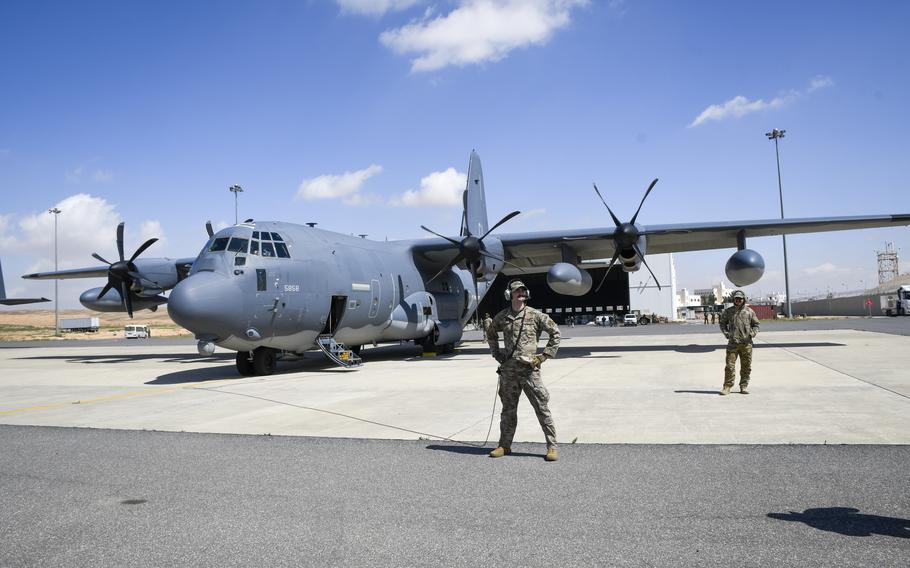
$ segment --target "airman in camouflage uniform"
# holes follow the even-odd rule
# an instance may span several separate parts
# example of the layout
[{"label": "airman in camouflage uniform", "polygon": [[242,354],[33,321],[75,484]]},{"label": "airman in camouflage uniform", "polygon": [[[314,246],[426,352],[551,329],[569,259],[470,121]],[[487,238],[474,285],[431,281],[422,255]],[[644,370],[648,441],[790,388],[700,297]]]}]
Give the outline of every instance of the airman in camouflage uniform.
[{"label": "airman in camouflage uniform", "polygon": [[[541,380],[540,367],[544,361],[555,356],[559,346],[560,338],[559,328],[549,316],[526,305],[529,294],[526,286],[519,280],[510,283],[508,290],[512,301],[512,306],[501,311],[493,319],[486,332],[492,355],[500,364],[498,371],[500,375],[499,394],[502,404],[499,446],[490,453],[490,457],[501,457],[509,453],[517,424],[517,407],[521,392],[525,393],[535,412],[545,436],[548,450],[546,456],[547,461],[555,461],[557,457],[557,443],[554,423],[548,407],[549,394]],[[536,353],[538,340],[543,332],[548,333],[549,339],[543,353]],[[499,332],[503,332],[504,348],[499,347]]]},{"label": "airman in camouflage uniform", "polygon": [[725,309],[720,316],[720,329],[728,340],[726,351],[726,361],[723,390],[719,394],[724,395],[729,394],[735,382],[735,364],[738,356],[740,359],[740,393],[749,394],[748,387],[750,378],[753,348],[753,339],[758,332],[760,326],[758,318],[752,309],[745,304],[746,297],[742,291],[736,290],[733,294],[734,305]]}]

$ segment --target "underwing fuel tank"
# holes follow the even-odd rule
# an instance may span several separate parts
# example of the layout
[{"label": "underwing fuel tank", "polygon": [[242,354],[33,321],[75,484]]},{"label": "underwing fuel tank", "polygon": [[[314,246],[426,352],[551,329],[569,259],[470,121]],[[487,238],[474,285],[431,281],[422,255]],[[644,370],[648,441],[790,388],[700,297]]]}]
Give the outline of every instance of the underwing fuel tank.
[{"label": "underwing fuel tank", "polygon": [[547,273],[546,279],[549,287],[558,294],[573,296],[581,296],[590,291],[593,282],[592,278],[588,272],[570,263],[561,262],[553,265]]},{"label": "underwing fuel tank", "polygon": [[757,282],[762,276],[765,268],[765,264],[763,259],[759,253],[750,249],[742,249],[733,254],[728,260],[725,267],[725,272],[730,281],[737,286],[746,286]]}]

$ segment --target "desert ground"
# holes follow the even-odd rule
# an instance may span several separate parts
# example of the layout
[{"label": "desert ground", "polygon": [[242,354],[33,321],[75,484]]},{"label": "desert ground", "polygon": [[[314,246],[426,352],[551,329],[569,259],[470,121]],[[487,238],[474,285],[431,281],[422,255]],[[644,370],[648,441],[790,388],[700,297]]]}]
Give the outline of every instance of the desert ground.
[{"label": "desert ground", "polygon": [[[165,306],[154,312],[146,310],[135,312],[132,321],[126,313],[102,313],[85,310],[60,310],[59,315],[61,321],[65,318],[98,317],[101,329],[96,333],[61,332],[61,339],[107,339],[123,337],[125,325],[129,323],[148,325],[153,337],[172,336],[189,336],[193,334],[174,323],[169,317]],[[21,310],[5,309],[0,312],[0,341],[15,341],[48,340],[55,338],[54,310]]]}]

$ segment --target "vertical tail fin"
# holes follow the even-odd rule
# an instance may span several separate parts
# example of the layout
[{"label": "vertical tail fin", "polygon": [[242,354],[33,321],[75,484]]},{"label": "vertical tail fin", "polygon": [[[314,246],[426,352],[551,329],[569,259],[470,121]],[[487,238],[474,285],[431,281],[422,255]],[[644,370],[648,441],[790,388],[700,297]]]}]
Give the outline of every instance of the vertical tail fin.
[{"label": "vertical tail fin", "polygon": [[2,263],[0,263],[0,299],[5,299],[6,297],[5,287],[2,270]]},{"label": "vertical tail fin", "polygon": [[461,232],[462,236],[470,235],[481,236],[485,234],[489,227],[486,208],[484,183],[480,159],[478,154],[472,150],[470,157],[467,178],[466,188],[463,194],[463,212]]}]

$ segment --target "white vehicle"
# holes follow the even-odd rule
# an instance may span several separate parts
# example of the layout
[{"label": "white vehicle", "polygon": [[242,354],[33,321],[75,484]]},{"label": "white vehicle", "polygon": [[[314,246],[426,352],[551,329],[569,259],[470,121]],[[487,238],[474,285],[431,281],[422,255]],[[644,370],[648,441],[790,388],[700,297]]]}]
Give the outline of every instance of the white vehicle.
[{"label": "white vehicle", "polygon": [[151,335],[149,327],[145,325],[126,325],[125,328],[124,338],[147,338]]},{"label": "white vehicle", "polygon": [[623,320],[623,326],[637,326],[638,322],[637,315],[630,313],[624,315]]},{"label": "white vehicle", "polygon": [[894,293],[883,295],[880,298],[882,312],[887,316],[910,315],[910,285],[903,285],[897,289]]}]

